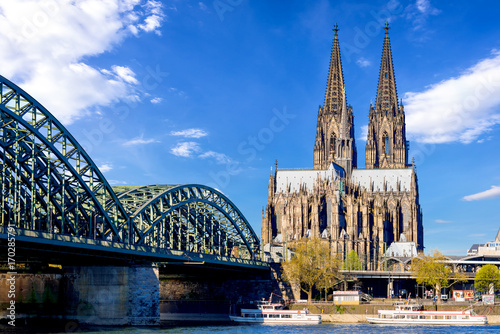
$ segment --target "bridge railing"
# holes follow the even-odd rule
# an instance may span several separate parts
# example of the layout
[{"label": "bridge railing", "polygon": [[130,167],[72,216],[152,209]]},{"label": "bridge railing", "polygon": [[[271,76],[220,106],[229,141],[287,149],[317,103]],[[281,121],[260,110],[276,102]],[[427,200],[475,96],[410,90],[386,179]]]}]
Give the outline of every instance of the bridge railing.
[{"label": "bridge railing", "polygon": [[[59,245],[63,242],[67,242],[82,246],[86,248],[91,248],[109,251],[112,250],[120,252],[133,252],[140,255],[144,255],[148,257],[155,257],[187,262],[204,262],[262,267],[263,269],[268,268],[268,264],[262,261],[258,260],[224,256],[214,254],[200,253],[178,250],[174,250],[144,245],[136,245],[104,240],[100,240],[82,237],[38,231],[16,228],[15,233],[16,237],[20,236],[32,238],[37,238],[36,242],[40,242],[40,240],[50,241],[49,243],[56,243]],[[7,235],[8,231],[8,226],[2,226],[0,229],[1,233]]]}]

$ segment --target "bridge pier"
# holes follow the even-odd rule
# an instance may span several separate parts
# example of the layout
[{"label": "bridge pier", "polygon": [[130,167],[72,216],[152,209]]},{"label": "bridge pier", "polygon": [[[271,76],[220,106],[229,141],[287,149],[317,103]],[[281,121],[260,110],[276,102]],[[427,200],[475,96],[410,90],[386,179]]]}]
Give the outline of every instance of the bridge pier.
[{"label": "bridge pier", "polygon": [[159,325],[160,317],[159,288],[158,267],[133,265],[131,266],[100,266],[70,267],[65,269],[66,274],[73,280],[68,288],[74,291],[67,296],[77,303],[75,319],[82,323],[101,325]]},{"label": "bridge pier", "polygon": [[[158,268],[150,265],[125,265],[119,266],[104,265],[100,266],[66,266],[58,272],[36,273],[0,274],[0,318],[6,318],[8,307],[13,299],[15,303],[16,319],[23,323],[22,319],[62,319],[68,323],[76,322],[84,324],[103,325],[130,325],[151,326],[160,325],[160,306]],[[15,294],[12,293],[9,289],[15,289]],[[15,277],[14,281],[6,281]]]}]

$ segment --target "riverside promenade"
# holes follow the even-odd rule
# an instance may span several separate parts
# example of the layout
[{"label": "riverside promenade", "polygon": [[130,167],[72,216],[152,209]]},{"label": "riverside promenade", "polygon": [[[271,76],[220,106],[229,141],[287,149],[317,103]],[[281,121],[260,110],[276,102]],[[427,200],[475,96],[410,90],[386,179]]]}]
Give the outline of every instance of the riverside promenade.
[{"label": "riverside promenade", "polygon": [[[378,309],[393,309],[393,304],[397,299],[375,299],[368,303],[364,303],[359,305],[335,305],[331,302],[314,302],[310,304],[302,303],[291,304],[288,308],[298,310],[307,307],[311,313],[317,313],[322,315],[322,322],[341,323],[367,323],[366,317],[370,317],[377,316]],[[485,305],[481,303],[456,302],[452,301],[444,302],[438,305],[430,301],[423,301],[423,305],[426,310],[444,311],[449,310],[464,310],[471,306],[477,314],[486,315],[488,320],[488,324],[500,324],[500,302],[493,305]],[[415,302],[414,299],[409,302]]]}]

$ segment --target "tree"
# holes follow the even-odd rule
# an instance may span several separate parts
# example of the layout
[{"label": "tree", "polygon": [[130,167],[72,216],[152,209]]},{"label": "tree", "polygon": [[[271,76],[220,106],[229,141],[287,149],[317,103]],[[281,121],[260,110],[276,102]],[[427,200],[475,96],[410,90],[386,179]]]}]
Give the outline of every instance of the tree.
[{"label": "tree", "polygon": [[413,273],[417,276],[416,280],[418,284],[423,284],[432,287],[437,295],[438,302],[441,302],[441,289],[450,287],[454,284],[460,282],[468,282],[467,278],[464,274],[454,271],[452,266],[445,263],[446,259],[443,254],[436,250],[434,250],[432,254],[427,256],[425,254],[421,254],[418,258],[414,258],[411,266]]},{"label": "tree", "polygon": [[322,289],[326,289],[332,286],[338,279],[339,262],[337,258],[332,258],[330,252],[328,245],[317,238],[311,239],[302,239],[291,246],[295,253],[290,261],[282,262],[282,270],[284,279],[291,284],[298,284],[301,290],[308,294],[308,302],[311,302],[313,288]]},{"label": "tree", "polygon": [[349,252],[347,257],[347,261],[343,263],[342,269],[347,270],[362,270],[362,264],[356,251],[353,250]]},{"label": "tree", "polygon": [[488,292],[491,286],[494,290],[498,290],[500,287],[500,274],[499,270],[495,265],[491,264],[487,264],[482,267],[477,273],[475,277],[475,290],[483,292]]}]

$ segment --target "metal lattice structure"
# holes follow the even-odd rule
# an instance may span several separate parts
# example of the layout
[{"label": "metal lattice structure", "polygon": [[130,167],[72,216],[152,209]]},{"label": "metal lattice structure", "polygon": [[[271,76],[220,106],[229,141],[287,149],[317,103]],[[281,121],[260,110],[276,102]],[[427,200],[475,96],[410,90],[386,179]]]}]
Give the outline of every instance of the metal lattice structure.
[{"label": "metal lattice structure", "polygon": [[125,245],[146,246],[150,249],[165,249],[254,259],[259,247],[258,238],[245,218],[237,208],[226,196],[212,188],[200,185],[164,186],[151,186],[139,187],[116,194],[89,156],[68,131],[39,103],[15,84],[0,75],[0,179],[1,223],[2,227],[13,226],[20,231],[35,231],[44,236],[50,235],[76,237],[82,239],[115,243]]},{"label": "metal lattice structure", "polygon": [[163,248],[182,250],[192,252],[249,258],[258,251],[259,246],[258,239],[243,215],[238,209],[225,195],[207,186],[192,184],[193,185],[167,186],[150,186],[140,187],[119,195],[120,200],[130,211],[130,219],[135,229],[133,243],[153,246],[158,245]]}]

